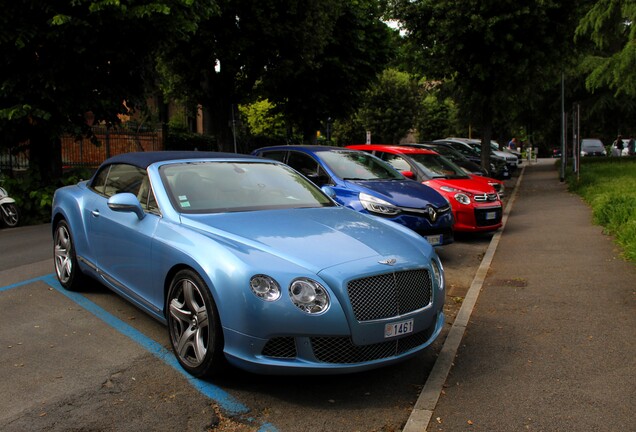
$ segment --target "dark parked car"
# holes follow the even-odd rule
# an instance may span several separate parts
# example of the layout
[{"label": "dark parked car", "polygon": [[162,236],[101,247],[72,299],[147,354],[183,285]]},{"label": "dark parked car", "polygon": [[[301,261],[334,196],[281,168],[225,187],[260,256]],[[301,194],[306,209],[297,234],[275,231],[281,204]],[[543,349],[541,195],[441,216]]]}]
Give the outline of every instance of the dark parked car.
[{"label": "dark parked car", "polygon": [[300,172],[328,193],[337,202],[352,209],[401,224],[424,236],[432,245],[437,246],[451,243],[453,239],[453,218],[450,204],[441,194],[429,187],[406,178],[387,163],[365,152],[328,146],[295,145],[267,147],[255,150],[253,154],[283,162]]},{"label": "dark parked car", "polygon": [[[458,141],[436,140],[434,143],[447,146],[455,150],[476,164],[481,165],[481,154],[469,145],[463,142]],[[491,157],[491,167],[490,176],[497,179],[504,180],[511,178],[509,167],[505,160],[495,156]]]}]

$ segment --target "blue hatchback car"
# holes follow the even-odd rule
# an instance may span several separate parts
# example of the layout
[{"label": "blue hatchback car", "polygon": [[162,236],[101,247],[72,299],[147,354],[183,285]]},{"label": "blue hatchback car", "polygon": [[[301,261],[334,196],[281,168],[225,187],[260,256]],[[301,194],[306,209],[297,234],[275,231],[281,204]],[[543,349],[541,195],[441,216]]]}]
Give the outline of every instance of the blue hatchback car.
[{"label": "blue hatchback car", "polygon": [[440,246],[453,242],[453,218],[450,205],[444,197],[432,188],[408,179],[382,160],[365,152],[336,147],[308,145],[285,145],[261,148],[256,150],[251,154],[283,162],[300,172],[328,193],[337,202],[352,209],[396,222],[405,226],[425,237],[432,246]]}]

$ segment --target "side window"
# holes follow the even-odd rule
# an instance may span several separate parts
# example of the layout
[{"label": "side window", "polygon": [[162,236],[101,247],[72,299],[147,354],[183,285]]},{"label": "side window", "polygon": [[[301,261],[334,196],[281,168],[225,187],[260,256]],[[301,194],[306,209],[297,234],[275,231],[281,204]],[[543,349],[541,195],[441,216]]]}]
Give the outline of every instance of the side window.
[{"label": "side window", "polygon": [[144,172],[144,177],[141,183],[141,185],[137,194],[137,197],[143,209],[148,212],[155,213],[159,213],[159,211],[150,183],[148,176]]},{"label": "side window", "polygon": [[382,159],[391,165],[392,167],[401,172],[404,171],[411,171],[411,167],[401,156],[389,153],[382,152],[378,152],[377,155]]},{"label": "side window", "polygon": [[95,176],[90,186],[92,189],[101,194],[105,194],[105,186],[107,177],[111,166],[106,166],[101,169]]},{"label": "side window", "polygon": [[115,164],[105,168],[97,174],[91,186],[95,191],[108,197],[118,193],[127,192],[131,193],[137,196],[139,194],[143,180],[147,177],[146,171],[140,168],[131,165],[123,164]]},{"label": "side window", "polygon": [[281,150],[271,150],[273,151],[269,151],[261,153],[260,156],[282,162],[284,162],[285,154],[288,152]]},{"label": "side window", "polygon": [[319,186],[322,186],[331,182],[331,180],[329,176],[315,159],[306,154],[291,151],[287,163],[287,164],[304,175],[314,183]]}]

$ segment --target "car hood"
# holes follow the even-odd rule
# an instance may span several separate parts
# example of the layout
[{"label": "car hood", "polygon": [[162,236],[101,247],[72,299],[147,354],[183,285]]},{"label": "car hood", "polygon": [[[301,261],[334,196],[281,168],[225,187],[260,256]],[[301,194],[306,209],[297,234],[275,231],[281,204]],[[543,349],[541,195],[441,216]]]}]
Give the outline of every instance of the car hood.
[{"label": "car hood", "polygon": [[249,254],[251,249],[260,250],[301,266],[316,273],[324,269],[341,264],[372,257],[400,256],[405,261],[421,261],[422,255],[430,247],[421,238],[396,224],[381,221],[377,219],[343,207],[333,208],[276,210],[199,215],[191,214],[181,216],[182,224],[197,230],[212,238]]},{"label": "car hood", "polygon": [[372,180],[368,181],[346,181],[361,192],[365,192],[371,195],[377,196],[391,203],[400,207],[413,208],[424,208],[429,204],[437,208],[446,206],[448,203],[445,198],[432,188],[417,182],[410,180]]},{"label": "car hood", "polygon": [[443,186],[459,189],[463,191],[468,192],[474,195],[480,195],[486,193],[495,193],[493,187],[483,182],[471,178],[467,179],[433,179],[425,182],[436,190]]}]

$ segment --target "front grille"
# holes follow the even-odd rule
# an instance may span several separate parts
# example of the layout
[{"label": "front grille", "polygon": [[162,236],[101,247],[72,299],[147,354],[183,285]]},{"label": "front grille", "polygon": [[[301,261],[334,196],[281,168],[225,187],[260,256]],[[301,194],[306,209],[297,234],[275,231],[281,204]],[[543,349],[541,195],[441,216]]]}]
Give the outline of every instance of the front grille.
[{"label": "front grille", "polygon": [[499,196],[495,193],[485,193],[482,195],[474,195],[474,200],[477,202],[492,202],[497,200]]},{"label": "front grille", "polygon": [[366,345],[354,345],[350,337],[314,337],[310,338],[315,357],[319,361],[325,363],[334,363],[347,364],[363,362],[386,358],[402,354],[426,343],[431,336],[436,326],[434,325],[425,330],[402,338],[374,344]]},{"label": "front grille", "polygon": [[297,354],[295,341],[295,337],[276,337],[269,340],[266,344],[262,351],[263,355],[268,357],[283,358],[294,358]]},{"label": "front grille", "polygon": [[[497,208],[481,209],[475,209],[475,218],[477,226],[488,226],[495,225],[501,222],[502,218],[502,207],[495,207]],[[487,215],[493,213],[491,212],[495,212],[495,217],[493,218],[487,219]]]},{"label": "front grille", "polygon": [[355,317],[359,322],[389,318],[405,314],[425,307],[432,302],[432,284],[429,272],[425,269],[418,269],[385,274],[353,280],[346,285],[348,293]]}]

